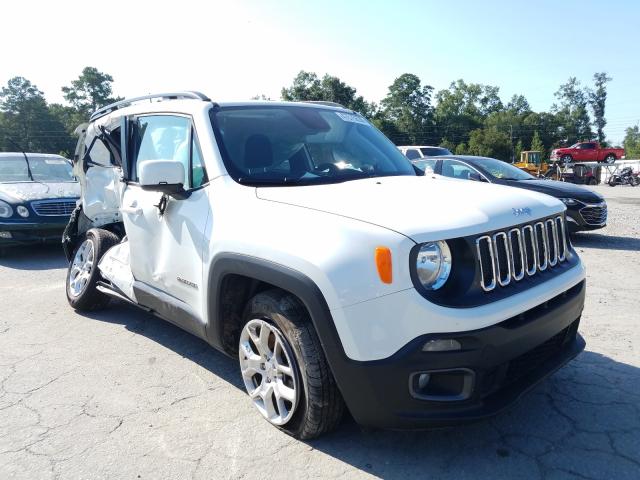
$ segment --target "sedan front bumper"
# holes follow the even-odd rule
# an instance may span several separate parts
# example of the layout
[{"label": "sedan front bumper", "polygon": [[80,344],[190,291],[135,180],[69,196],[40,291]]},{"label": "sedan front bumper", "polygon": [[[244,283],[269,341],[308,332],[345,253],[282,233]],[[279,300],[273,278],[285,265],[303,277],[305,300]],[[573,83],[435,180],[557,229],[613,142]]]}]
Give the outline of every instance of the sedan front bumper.
[{"label": "sedan front bumper", "polygon": [[61,242],[62,234],[69,218],[63,218],[59,220],[41,223],[33,222],[0,222],[0,247],[4,247],[33,244]]}]

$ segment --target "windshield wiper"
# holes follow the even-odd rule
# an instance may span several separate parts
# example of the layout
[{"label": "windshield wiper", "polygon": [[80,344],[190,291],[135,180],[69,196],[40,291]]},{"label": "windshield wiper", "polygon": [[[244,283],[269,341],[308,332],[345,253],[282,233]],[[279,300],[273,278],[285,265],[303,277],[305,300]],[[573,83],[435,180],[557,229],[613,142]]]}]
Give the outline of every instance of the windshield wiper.
[{"label": "windshield wiper", "polygon": [[19,150],[23,154],[27,167],[27,169],[28,175],[31,180],[31,181],[35,181],[31,170],[30,165],[27,154],[26,153],[22,147],[15,142],[9,137],[7,137],[7,140]]}]

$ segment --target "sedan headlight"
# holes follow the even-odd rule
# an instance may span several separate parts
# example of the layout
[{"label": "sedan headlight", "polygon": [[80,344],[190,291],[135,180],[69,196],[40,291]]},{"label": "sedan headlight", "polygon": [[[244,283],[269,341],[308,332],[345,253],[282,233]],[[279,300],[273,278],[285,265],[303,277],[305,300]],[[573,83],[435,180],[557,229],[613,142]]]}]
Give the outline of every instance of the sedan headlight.
[{"label": "sedan headlight", "polygon": [[564,204],[568,206],[572,206],[577,205],[578,202],[575,199],[571,198],[560,198],[560,199]]},{"label": "sedan headlight", "polygon": [[419,281],[426,290],[436,290],[442,287],[450,276],[452,259],[450,250],[446,242],[441,241],[431,242],[421,245],[418,251],[416,259],[416,272]]},{"label": "sedan headlight", "polygon": [[0,218],[8,218],[12,216],[13,214],[13,210],[11,206],[7,203],[3,201],[0,200]]}]

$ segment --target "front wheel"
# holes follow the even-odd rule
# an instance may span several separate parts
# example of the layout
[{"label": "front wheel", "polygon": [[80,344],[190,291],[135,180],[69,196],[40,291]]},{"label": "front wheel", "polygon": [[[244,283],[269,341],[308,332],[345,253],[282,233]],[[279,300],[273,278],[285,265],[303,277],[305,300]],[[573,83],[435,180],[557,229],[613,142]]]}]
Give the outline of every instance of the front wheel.
[{"label": "front wheel", "polygon": [[563,155],[560,159],[561,165],[564,166],[572,162],[572,158],[571,155]]},{"label": "front wheel", "polygon": [[605,157],[604,162],[608,164],[612,164],[614,163],[616,159],[615,155],[611,154],[610,154]]},{"label": "front wheel", "polygon": [[244,385],[254,405],[264,418],[278,428],[298,439],[311,439],[336,428],[343,415],[344,403],[328,365],[319,340],[306,310],[294,296],[279,290],[270,290],[254,296],[246,307],[244,319],[245,323],[240,333],[239,346],[239,361]]},{"label": "front wheel", "polygon": [[86,311],[98,310],[106,307],[111,298],[97,290],[97,282],[101,279],[98,267],[98,261],[107,250],[118,243],[118,237],[111,232],[101,229],[90,229],[84,239],[76,249],[68,268],[66,283],[66,290],[68,302],[75,310]]},{"label": "front wheel", "polygon": [[612,176],[609,180],[608,182],[609,186],[614,187],[617,185],[617,180],[616,178]]}]

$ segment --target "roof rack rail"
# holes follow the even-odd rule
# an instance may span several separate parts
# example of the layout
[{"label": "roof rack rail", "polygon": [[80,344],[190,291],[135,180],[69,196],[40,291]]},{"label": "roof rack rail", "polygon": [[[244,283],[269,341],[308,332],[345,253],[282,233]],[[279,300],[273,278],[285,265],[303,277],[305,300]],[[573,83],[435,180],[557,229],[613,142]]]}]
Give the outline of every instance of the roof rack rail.
[{"label": "roof rack rail", "polygon": [[314,100],[316,101],[311,100],[302,101],[305,103],[311,103],[335,107],[346,108],[348,108],[343,105],[339,103],[330,101]]},{"label": "roof rack rail", "polygon": [[212,100],[202,93],[195,91],[182,91],[180,92],[176,92],[153,94],[126,99],[104,106],[94,112],[90,117],[90,121],[94,120],[114,111],[141,101],[156,99],[174,100],[179,99],[194,99],[209,102]]}]

